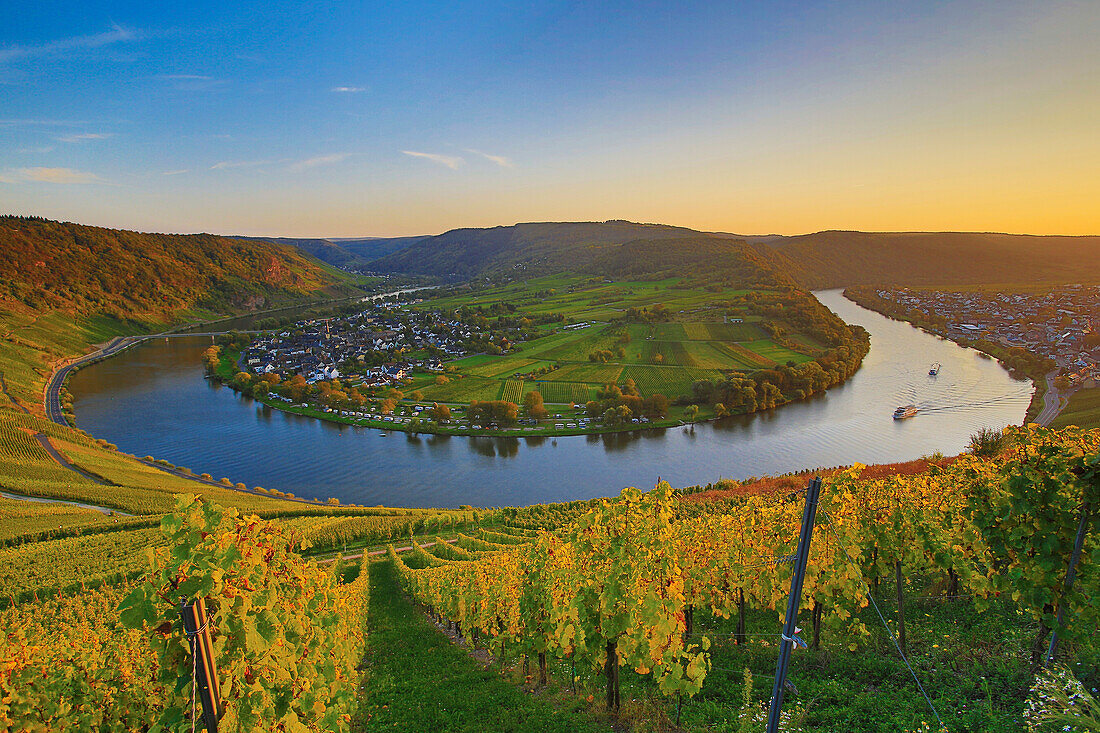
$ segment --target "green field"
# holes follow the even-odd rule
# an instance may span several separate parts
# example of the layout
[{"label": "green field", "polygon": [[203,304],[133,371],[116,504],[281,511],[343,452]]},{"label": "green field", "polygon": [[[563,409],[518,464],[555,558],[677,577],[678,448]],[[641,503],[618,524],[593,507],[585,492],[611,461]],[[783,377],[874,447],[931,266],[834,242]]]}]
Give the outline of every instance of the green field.
[{"label": "green field", "polygon": [[503,380],[474,376],[467,376],[461,377],[455,376],[449,384],[441,385],[432,384],[422,389],[425,400],[429,401],[466,403],[476,400],[494,400],[499,399],[503,388]]},{"label": "green field", "polygon": [[1100,389],[1082,389],[1071,396],[1065,409],[1057,416],[1050,426],[1058,428],[1073,425],[1085,428],[1093,428],[1100,427]]},{"label": "green field", "polygon": [[[513,312],[531,317],[561,313],[564,323],[540,327],[538,337],[519,342],[511,353],[499,356],[481,354],[449,362],[455,377],[447,386],[430,384],[421,388],[426,399],[461,403],[474,399],[503,399],[518,402],[522,394],[536,389],[551,403],[577,403],[593,399],[600,387],[633,379],[644,396],[660,393],[671,399],[690,392],[692,383],[701,379],[721,380],[725,375],[803,363],[826,350],[811,334],[802,334],[786,323],[779,323],[797,351],[775,342],[761,326],[761,315],[751,311],[760,298],[774,297],[770,291],[720,290],[694,288],[674,279],[651,282],[607,282],[602,278],[585,278],[562,275],[503,285],[463,296],[451,295],[428,300],[419,307],[446,312],[463,307],[489,307],[503,302],[515,307]],[[546,371],[530,379],[534,370]]]}]

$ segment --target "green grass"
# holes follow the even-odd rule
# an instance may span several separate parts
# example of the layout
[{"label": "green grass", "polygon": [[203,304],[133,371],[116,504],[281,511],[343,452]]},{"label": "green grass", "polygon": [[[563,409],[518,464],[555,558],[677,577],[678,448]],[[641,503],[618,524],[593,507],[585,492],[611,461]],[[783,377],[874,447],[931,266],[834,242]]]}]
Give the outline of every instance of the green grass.
[{"label": "green grass", "polygon": [[769,339],[760,339],[744,344],[744,347],[779,364],[784,364],[791,360],[797,364],[812,360],[812,357],[794,351],[781,345],[777,344]]},{"label": "green grass", "polygon": [[465,373],[486,377],[503,377],[522,371],[531,371],[539,361],[516,356],[493,357],[495,360],[464,369]]},{"label": "green grass", "polygon": [[1100,427],[1100,389],[1082,389],[1071,396],[1065,409],[1052,422],[1051,427],[1059,428],[1074,425],[1085,428],[1093,428]]},{"label": "green grass", "polygon": [[[970,601],[914,600],[918,597],[934,595],[939,578],[921,578],[907,587],[906,627],[909,659],[951,732],[1014,733],[1025,728],[1021,721],[1028,684],[1028,651],[1034,632],[1031,621],[1006,599],[995,600],[990,608],[979,612]],[[837,632],[822,628],[822,651],[800,650],[792,656],[789,677],[799,694],[785,697],[785,709],[799,704],[807,710],[803,730],[878,733],[919,730],[920,721],[935,721],[872,607],[856,614],[871,632],[871,638],[851,652]],[[778,649],[774,635],[779,627],[774,610],[749,611],[747,620],[748,644],[739,646],[726,636],[735,630],[736,616],[726,621],[701,612],[697,618],[697,632],[712,637],[712,667],[700,694],[684,705],[682,724],[686,731],[739,730],[735,727],[714,727],[716,721],[735,720],[740,707],[744,668],[748,667],[754,678],[754,698],[762,705],[770,696]],[[878,602],[890,626],[896,628],[895,584],[886,580],[879,589]],[[805,640],[813,638],[809,612],[799,614]]]},{"label": "green grass", "polygon": [[705,341],[689,341],[681,344],[691,362],[689,365],[713,369],[742,369],[741,360],[732,357],[730,353],[718,348],[722,345]]},{"label": "green grass", "polygon": [[495,400],[500,398],[503,384],[500,379],[473,376],[459,377],[452,375],[450,383],[443,385],[430,385],[422,390],[426,400],[444,402],[468,403],[473,400]]},{"label": "green grass", "polygon": [[503,678],[496,669],[485,669],[465,649],[450,642],[399,589],[395,571],[390,561],[379,561],[363,567],[370,572],[370,603],[368,615],[368,645],[360,704],[352,725],[353,731],[460,732],[480,733],[485,732],[547,733],[607,730],[607,726],[599,726],[593,717],[577,707],[587,707],[583,700],[529,694]]},{"label": "green grass", "polygon": [[546,381],[580,382],[598,384],[609,384],[618,382],[623,369],[622,365],[588,362],[567,364],[561,368],[543,376]]}]

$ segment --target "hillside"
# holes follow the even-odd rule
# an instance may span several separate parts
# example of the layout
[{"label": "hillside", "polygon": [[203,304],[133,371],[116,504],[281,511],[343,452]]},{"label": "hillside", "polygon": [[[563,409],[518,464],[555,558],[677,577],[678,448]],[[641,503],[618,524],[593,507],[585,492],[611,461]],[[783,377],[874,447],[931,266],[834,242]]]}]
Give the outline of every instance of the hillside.
[{"label": "hillside", "polygon": [[958,287],[978,284],[1079,282],[1100,271],[1100,237],[1039,236],[986,233],[895,233],[827,231],[797,236],[749,236],[704,232],[673,226],[612,221],[594,222],[527,223],[483,229],[456,229],[434,237],[416,238],[401,249],[370,262],[371,271],[444,277],[455,280],[506,272],[541,275],[567,270],[631,277],[671,274],[717,273],[726,269],[730,257],[747,258],[764,269],[783,274],[781,279],[810,289],[881,284]]},{"label": "hillside", "polygon": [[331,243],[365,263],[402,250],[429,237],[423,235],[414,236],[383,238],[362,238],[348,239],[338,238],[328,239]]},{"label": "hillside", "polygon": [[426,238],[424,235],[387,238],[299,238],[277,237],[239,237],[247,240],[271,242],[295,247],[310,256],[338,268],[351,271],[368,269],[368,264],[373,260],[399,251]]},{"label": "hillside", "polygon": [[0,261],[0,300],[11,300],[36,310],[54,308],[82,314],[105,314],[125,318],[149,315],[162,316],[188,309],[227,312],[258,309],[295,302],[325,291],[335,294],[350,290],[336,276],[291,247],[262,241],[248,241],[205,234],[191,235],[138,233],[35,218],[5,216],[0,219],[0,245],[6,254]]},{"label": "hillside", "polygon": [[795,237],[767,238],[766,244],[781,257],[787,269],[796,280],[811,289],[863,285],[890,284],[912,286],[964,287],[982,284],[1019,283],[1060,283],[1094,281],[1100,276],[1100,236],[1041,236],[986,233],[878,233],[839,231],[824,231]]},{"label": "hillside", "polygon": [[494,272],[519,271],[528,274],[551,274],[565,270],[587,270],[614,246],[638,240],[668,240],[706,237],[710,236],[685,228],[653,224],[640,224],[622,221],[592,222],[527,223],[483,229],[456,229],[415,243],[399,252],[375,260],[370,267],[379,272],[440,276],[460,280]]},{"label": "hillside", "polygon": [[683,276],[720,278],[730,283],[744,286],[777,285],[795,285],[794,280],[787,274],[785,261],[766,247],[749,244],[741,240],[720,238],[697,233],[696,236],[651,240],[636,240],[613,246],[600,248],[588,262],[577,265],[578,270],[591,274],[630,278],[646,278]]},{"label": "hillside", "polygon": [[329,240],[325,239],[291,238],[283,237],[239,237],[252,241],[267,242],[294,247],[310,256],[335,267],[343,269],[349,269],[357,263],[358,259],[355,255]]}]

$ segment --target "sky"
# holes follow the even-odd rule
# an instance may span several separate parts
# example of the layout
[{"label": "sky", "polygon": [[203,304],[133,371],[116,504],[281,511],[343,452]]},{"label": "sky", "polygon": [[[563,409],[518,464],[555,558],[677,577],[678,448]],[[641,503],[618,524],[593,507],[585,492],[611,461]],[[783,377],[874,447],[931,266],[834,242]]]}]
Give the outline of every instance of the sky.
[{"label": "sky", "polygon": [[8,9],[0,36],[0,211],[144,231],[328,237],[393,236],[532,221],[627,219],[746,234],[794,234],[830,229],[881,231],[997,231],[1043,234],[1100,234],[1100,1],[750,2],[495,2],[235,2],[141,3],[0,0]]}]

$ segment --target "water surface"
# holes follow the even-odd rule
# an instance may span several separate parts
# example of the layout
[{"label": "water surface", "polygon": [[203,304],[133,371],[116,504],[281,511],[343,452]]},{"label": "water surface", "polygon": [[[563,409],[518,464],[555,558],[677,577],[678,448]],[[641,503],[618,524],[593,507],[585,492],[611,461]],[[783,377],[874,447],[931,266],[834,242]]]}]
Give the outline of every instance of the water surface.
[{"label": "water surface", "polygon": [[[963,450],[976,430],[1021,422],[1031,397],[1032,382],[1015,380],[993,360],[858,306],[833,289],[815,295],[846,322],[864,326],[871,334],[871,349],[861,368],[847,383],[809,400],[762,413],[698,425],[605,436],[505,438],[419,436],[341,425],[283,413],[204,379],[200,356],[211,340],[203,337],[156,340],[79,371],[69,382],[78,426],[139,456],[152,455],[199,472],[315,498],[337,497],[344,503],[447,507],[524,505],[616,494],[623,486],[651,487],[659,477],[681,486],[817,467],[910,460],[939,450],[949,455]],[[891,415],[896,406],[913,403],[922,410],[912,419],[894,421]],[[943,364],[937,377],[927,375],[932,362]]]}]

